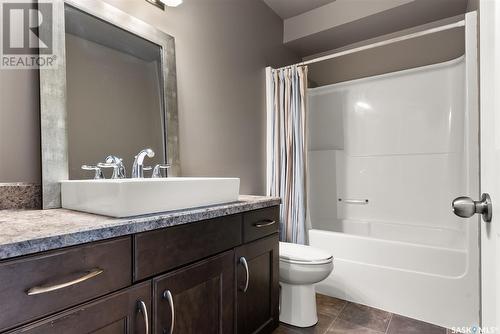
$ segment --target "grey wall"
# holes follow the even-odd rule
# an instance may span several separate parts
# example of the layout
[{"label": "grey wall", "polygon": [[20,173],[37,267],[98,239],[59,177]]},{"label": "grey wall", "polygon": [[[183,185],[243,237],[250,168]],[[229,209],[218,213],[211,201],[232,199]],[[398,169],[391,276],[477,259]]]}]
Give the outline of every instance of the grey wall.
[{"label": "grey wall", "polygon": [[470,11],[479,10],[479,0],[469,0],[467,5],[467,9],[468,13]]},{"label": "grey wall", "polygon": [[341,82],[424,66],[447,61],[457,58],[465,54],[465,32],[463,27],[444,31],[371,49],[316,63],[309,65],[309,71],[310,87],[324,86]]},{"label": "grey wall", "polygon": [[38,78],[38,72],[31,70],[0,70],[0,182],[20,182],[39,183],[41,174],[40,165],[39,95]]},{"label": "grey wall", "polygon": [[[241,177],[241,193],[264,194],[265,184],[265,65],[279,66],[299,61],[298,57],[282,46],[282,20],[262,2],[255,0],[185,0],[183,5],[163,11],[141,0],[107,0],[105,1],[176,37],[180,136],[180,148],[182,172],[186,176],[232,176]],[[0,121],[0,182],[15,181],[39,181],[39,144],[36,73],[0,71],[1,98]],[[12,162],[8,160],[14,143],[21,152]],[[91,4],[93,0],[81,0]]]}]

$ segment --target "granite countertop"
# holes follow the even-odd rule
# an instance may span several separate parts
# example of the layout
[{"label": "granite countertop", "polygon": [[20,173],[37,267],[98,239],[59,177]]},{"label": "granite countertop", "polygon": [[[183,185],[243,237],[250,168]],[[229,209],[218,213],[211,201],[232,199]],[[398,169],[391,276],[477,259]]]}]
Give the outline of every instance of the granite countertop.
[{"label": "granite countertop", "polygon": [[163,213],[126,218],[113,218],[63,209],[43,210],[6,210],[0,211],[0,260],[50,250],[96,241],[143,232],[162,228],[194,222],[277,205],[281,202],[279,198],[241,195],[239,201],[220,205],[167,212]]}]

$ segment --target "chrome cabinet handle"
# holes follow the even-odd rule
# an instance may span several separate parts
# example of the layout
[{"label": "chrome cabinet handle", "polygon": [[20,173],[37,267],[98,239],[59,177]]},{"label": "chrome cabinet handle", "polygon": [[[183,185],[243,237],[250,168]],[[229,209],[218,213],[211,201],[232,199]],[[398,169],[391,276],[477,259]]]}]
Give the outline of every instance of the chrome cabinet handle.
[{"label": "chrome cabinet handle", "polygon": [[[163,299],[167,299],[168,302],[170,307],[171,313],[171,322],[169,334],[173,334],[175,322],[175,311],[173,298],[171,293],[169,290],[165,290],[163,294]],[[165,333],[166,333],[165,329],[164,332]]]},{"label": "chrome cabinet handle", "polygon": [[281,311],[282,295],[282,287],[280,283],[279,286],[279,315],[281,315]]},{"label": "chrome cabinet handle", "polygon": [[257,223],[256,223],[252,226],[259,228],[267,227],[276,224],[276,221],[274,220],[264,220],[264,221]]},{"label": "chrome cabinet handle", "polygon": [[138,300],[138,307],[143,316],[145,328],[145,334],[149,334],[149,319],[147,309],[147,307],[144,301],[140,300],[139,302]]},{"label": "chrome cabinet handle", "polygon": [[245,293],[247,292],[249,284],[249,281],[250,277],[248,264],[246,259],[244,258],[246,257],[240,257],[239,261],[243,266],[245,270],[245,274],[246,276],[245,281],[245,285],[243,289],[241,290]]},{"label": "chrome cabinet handle", "polygon": [[63,283],[51,285],[47,285],[37,286],[31,288],[25,293],[29,296],[37,295],[46,293],[58,290],[72,286],[83,282],[93,278],[103,273],[104,270],[97,268],[91,270],[86,272],[81,276],[73,280]]}]

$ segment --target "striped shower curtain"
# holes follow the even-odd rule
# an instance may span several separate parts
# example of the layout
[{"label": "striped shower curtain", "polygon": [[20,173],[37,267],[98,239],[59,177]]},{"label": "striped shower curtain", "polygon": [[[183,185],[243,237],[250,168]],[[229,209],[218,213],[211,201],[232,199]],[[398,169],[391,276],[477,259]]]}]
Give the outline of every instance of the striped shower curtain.
[{"label": "striped shower curtain", "polygon": [[269,117],[271,134],[269,147],[271,151],[267,157],[271,159],[270,166],[270,178],[268,194],[272,196],[280,197],[282,201],[280,216],[280,241],[305,244],[307,240],[308,212],[307,207],[307,152],[306,111],[307,67],[303,66],[293,66],[286,69],[272,70],[271,87],[272,89],[270,103],[272,110]]}]

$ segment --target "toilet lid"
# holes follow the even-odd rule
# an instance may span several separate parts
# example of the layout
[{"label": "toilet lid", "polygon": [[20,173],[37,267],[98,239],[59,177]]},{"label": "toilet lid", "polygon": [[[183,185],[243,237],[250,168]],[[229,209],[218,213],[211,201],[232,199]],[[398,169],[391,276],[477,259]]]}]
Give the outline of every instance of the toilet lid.
[{"label": "toilet lid", "polygon": [[295,244],[291,243],[279,242],[279,249],[280,259],[285,260],[303,262],[320,262],[331,261],[333,258],[333,256],[327,252],[310,246]]}]

